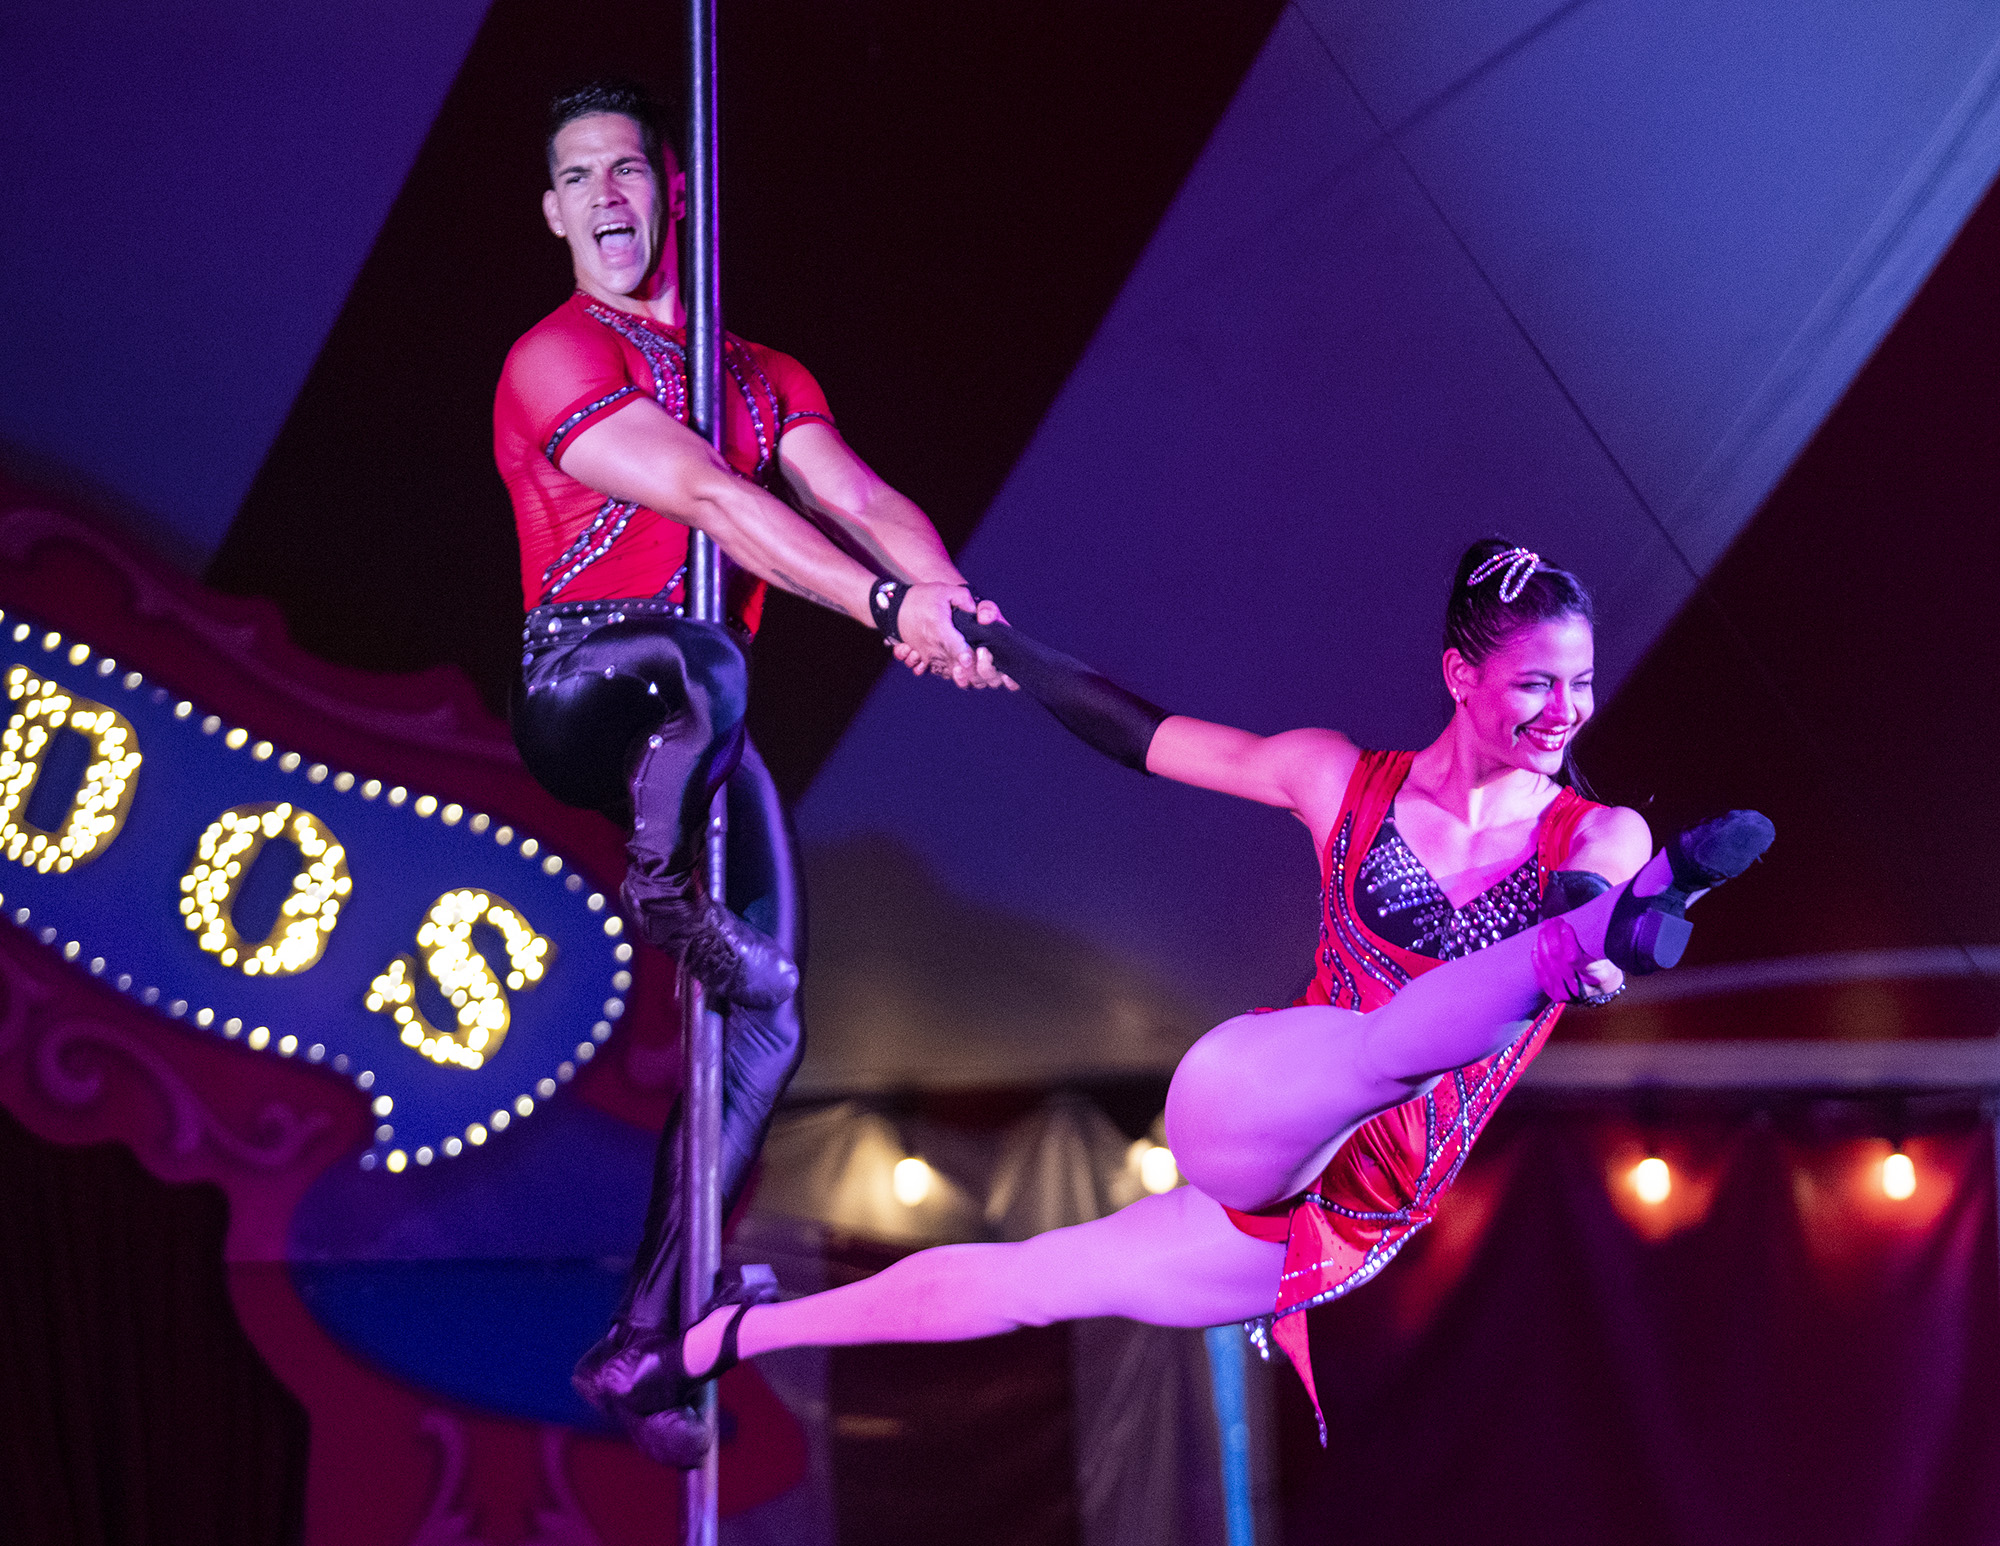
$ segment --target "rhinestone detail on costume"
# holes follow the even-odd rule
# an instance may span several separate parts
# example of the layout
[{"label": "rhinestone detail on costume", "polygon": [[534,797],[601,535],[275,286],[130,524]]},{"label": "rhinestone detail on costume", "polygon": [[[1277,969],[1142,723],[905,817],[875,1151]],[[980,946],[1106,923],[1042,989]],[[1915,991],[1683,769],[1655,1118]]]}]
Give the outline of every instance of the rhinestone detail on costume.
[{"label": "rhinestone detail on costume", "polygon": [[614,331],[637,348],[647,361],[654,379],[654,399],[677,421],[686,424],[689,416],[686,382],[687,369],[685,352],[681,345],[655,331],[641,319],[590,300],[583,305],[586,314]]},{"label": "rhinestone detail on costume", "polygon": [[559,425],[544,449],[545,458],[554,464],[558,449],[579,424],[609,406],[641,391],[639,387],[628,384],[577,411]]},{"label": "rhinestone detail on costume", "polygon": [[[774,447],[774,431],[778,415],[776,394],[761,369],[744,349],[725,337],[724,363],[744,399],[758,446],[758,457],[754,477],[761,481],[771,463]],[[755,375],[770,405],[770,426],[766,422],[766,415],[757,394],[752,391],[744,373],[745,363]]]},{"label": "rhinestone detail on costume", "polygon": [[[655,330],[644,319],[613,309],[593,300],[585,303],[585,313],[625,338],[645,357],[654,377],[654,399],[680,423],[689,423],[686,352],[683,345]],[[761,483],[772,466],[775,450],[775,431],[780,423],[781,407],[775,391],[749,349],[738,339],[724,336],[724,364],[745,403],[759,451],[752,478]],[[749,378],[755,375],[755,390]]]},{"label": "rhinestone detail on costume", "polygon": [[544,591],[537,605],[547,605],[556,599],[562,590],[587,568],[607,553],[626,528],[639,506],[608,498],[590,522],[561,554],[543,571]]},{"label": "rhinestone detail on costume", "polygon": [[[686,351],[682,344],[656,330],[643,319],[586,298],[584,312],[632,344],[646,360],[653,377],[653,399],[679,423],[689,423]],[[774,389],[746,345],[725,335],[724,362],[747,408],[759,454],[752,480],[763,483],[774,462],[776,433],[780,433],[781,406]],[[641,506],[608,500],[590,524],[543,573],[544,589],[539,604],[551,604],[577,576],[609,552]],[[558,428],[545,451],[552,461],[561,442],[582,420],[642,388],[628,385],[579,411]],[[753,391],[745,371],[753,373],[761,392]],[[663,595],[682,577],[678,572],[662,591]]]},{"label": "rhinestone detail on costume", "polygon": [[[1360,1263],[1336,1284],[1280,1312],[1286,1316],[1343,1297],[1374,1277],[1432,1217],[1439,1197],[1452,1185],[1473,1143],[1556,1010],[1552,1006],[1496,1056],[1453,1072],[1420,1099],[1425,1133],[1424,1160],[1407,1205],[1389,1212],[1355,1210],[1308,1190],[1303,1199],[1328,1212],[1375,1227],[1379,1232]],[[1543,877],[1537,854],[1461,909],[1454,909],[1386,815],[1356,871],[1356,890],[1404,904],[1377,914],[1390,927],[1415,915],[1430,927],[1425,945],[1403,947],[1444,961],[1468,955],[1537,922]],[[1359,1010],[1364,1004],[1350,962],[1394,992],[1409,982],[1408,976],[1382,948],[1373,927],[1351,903],[1345,878],[1354,836],[1354,814],[1347,812],[1330,840],[1319,952],[1322,982],[1333,1005]],[[1280,1273],[1283,1280],[1315,1276],[1324,1264],[1314,1263]],[[1437,912],[1461,914],[1457,925]]]},{"label": "rhinestone detail on costume", "polygon": [[1357,905],[1375,913],[1366,923],[1376,936],[1409,951],[1443,961],[1459,959],[1522,930],[1538,918],[1542,883],[1535,855],[1462,906],[1454,907],[1434,877],[1400,835],[1392,814],[1386,815],[1356,874]]}]

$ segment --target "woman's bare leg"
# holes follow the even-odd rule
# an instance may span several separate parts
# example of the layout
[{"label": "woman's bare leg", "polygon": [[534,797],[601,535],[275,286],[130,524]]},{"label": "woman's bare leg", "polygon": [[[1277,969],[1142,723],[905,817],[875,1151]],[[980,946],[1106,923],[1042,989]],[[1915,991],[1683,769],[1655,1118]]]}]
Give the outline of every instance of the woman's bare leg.
[{"label": "woman's bare leg", "polygon": [[[1268,1313],[1282,1266],[1285,1247],[1244,1235],[1230,1224],[1218,1201],[1253,1209],[1294,1194],[1365,1118],[1409,1098],[1444,1072],[1487,1057],[1514,1038],[1545,1002],[1534,970],[1532,929],[1414,979],[1383,1007],[1368,1014],[1314,1006],[1236,1018],[1209,1032],[1183,1059],[1170,1089],[1167,1119],[1176,1159],[1195,1185],[1139,1202],[1107,1218],[1006,1245],[957,1245],[920,1252],[861,1282],[791,1302],[750,1308],[740,1322],[738,1346],[743,1357],[787,1347],[970,1339],[1064,1319],[1112,1314],[1168,1326],[1204,1326]],[[1616,889],[1563,916],[1587,957],[1601,956]],[[713,1365],[731,1309],[725,1307],[687,1332],[684,1365],[697,1373]],[[1655,856],[1632,885],[1642,897],[1665,888],[1672,872],[1663,854]]]},{"label": "woman's bare leg", "polygon": [[[1365,1015],[1316,1005],[1233,1018],[1206,1034],[1182,1059],[1170,1088],[1166,1116],[1169,1142],[1181,1170],[1198,1188],[1232,1207],[1255,1210],[1294,1195],[1318,1174],[1362,1121],[1425,1091],[1442,1073],[1486,1058],[1516,1038],[1546,1003],[1533,966],[1534,928],[1415,978],[1383,1006]],[[1563,916],[1588,959],[1599,957],[1620,887]],[[1668,885],[1672,871],[1663,852],[1651,860],[1633,884],[1638,895],[1652,895]]]},{"label": "woman's bare leg", "polygon": [[[1167,1326],[1201,1327],[1268,1314],[1274,1304],[1285,1247],[1238,1232],[1215,1202],[1191,1187],[1138,1201],[1109,1217],[1048,1232],[1019,1243],[950,1245],[918,1252],[866,1279],[808,1297],[749,1309],[739,1328],[738,1347],[743,1357],[788,1347],[966,1340],[1063,1320],[1111,1315]],[[690,1331],[684,1344],[686,1367],[697,1372],[712,1366],[730,1310],[724,1307]]]}]

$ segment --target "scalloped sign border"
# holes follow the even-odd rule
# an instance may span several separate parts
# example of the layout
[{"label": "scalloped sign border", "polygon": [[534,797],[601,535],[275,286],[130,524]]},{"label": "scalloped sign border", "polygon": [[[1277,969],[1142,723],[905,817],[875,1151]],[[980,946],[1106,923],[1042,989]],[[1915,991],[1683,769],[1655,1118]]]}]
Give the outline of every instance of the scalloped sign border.
[{"label": "scalloped sign border", "polygon": [[[624,1012],[632,952],[615,905],[534,836],[431,795],[303,758],[152,683],[142,673],[16,613],[0,613],[0,683],[22,668],[72,699],[71,713],[102,705],[129,722],[138,755],[121,827],[68,869],[39,869],[19,844],[0,844],[0,913],[61,957],[189,1031],[235,1041],[256,1052],[324,1065],[365,1091],[378,1124],[360,1166],[400,1171],[470,1154],[555,1095],[597,1051]],[[199,945],[181,907],[202,834],[225,812],[268,802],[310,813],[343,849],[350,884],[314,963],[290,975],[248,975]],[[476,1068],[437,1062],[409,1044],[390,1009],[368,1007],[377,981],[400,956],[425,971],[419,932],[443,898],[466,890],[502,902],[549,945],[540,978],[500,984],[509,1021],[504,1038]],[[17,823],[35,792],[29,787],[12,807]],[[432,1014],[449,1015],[445,999],[429,994]],[[11,722],[23,704],[0,695]]]}]

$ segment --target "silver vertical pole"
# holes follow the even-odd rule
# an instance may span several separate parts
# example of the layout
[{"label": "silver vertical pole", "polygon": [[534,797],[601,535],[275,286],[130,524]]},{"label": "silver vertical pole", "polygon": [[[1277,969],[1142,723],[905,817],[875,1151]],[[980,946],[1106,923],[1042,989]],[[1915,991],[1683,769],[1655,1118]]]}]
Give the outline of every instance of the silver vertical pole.
[{"label": "silver vertical pole", "polygon": [[[688,319],[687,352],[691,426],[720,450],[724,437],[717,191],[715,0],[689,0],[687,165],[688,235],[681,277]],[[687,973],[683,972],[683,1125],[682,1206],[686,1229],[682,1293],[683,1324],[692,1324],[712,1294],[720,1269],[719,1163],[721,1112],[722,1014]],[[681,1546],[718,1546],[718,1456],[712,1443],[702,1466],[683,1475]],[[722,554],[705,534],[691,532],[686,593],[692,618],[725,622]],[[709,816],[706,877],[713,896],[724,897],[726,873],[726,795],[718,794]],[[717,1433],[716,1391],[713,1384],[703,1387],[702,1416],[710,1434]]]},{"label": "silver vertical pole", "polygon": [[1212,1404],[1218,1427],[1223,1490],[1226,1546],[1256,1546],[1250,1421],[1248,1412],[1246,1334],[1242,1324],[1232,1323],[1206,1329],[1204,1339],[1211,1377]]}]

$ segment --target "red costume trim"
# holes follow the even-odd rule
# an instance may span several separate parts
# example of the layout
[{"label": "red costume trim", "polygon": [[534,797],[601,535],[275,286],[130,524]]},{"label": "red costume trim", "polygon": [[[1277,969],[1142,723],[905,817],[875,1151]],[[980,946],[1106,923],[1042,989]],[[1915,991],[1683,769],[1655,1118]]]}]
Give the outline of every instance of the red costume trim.
[{"label": "red costume trim", "polygon": [[[1344,1295],[1374,1276],[1415,1232],[1427,1224],[1492,1112],[1545,1042],[1563,1006],[1551,1005],[1509,1046],[1444,1078],[1433,1091],[1369,1119],[1341,1149],[1312,1187],[1288,1205],[1254,1214],[1227,1208],[1231,1221],[1246,1234],[1288,1246],[1269,1334],[1291,1359],[1319,1416],[1322,1445],[1326,1442],[1302,1311]],[[1369,1011],[1382,1006],[1409,980],[1443,963],[1387,943],[1361,923],[1353,901],[1356,874],[1410,769],[1414,751],[1367,751],[1360,757],[1323,856],[1323,915],[1315,977],[1298,1003]],[[1565,787],[1541,815],[1536,854],[1540,882],[1566,865],[1578,823],[1597,805]]]}]

